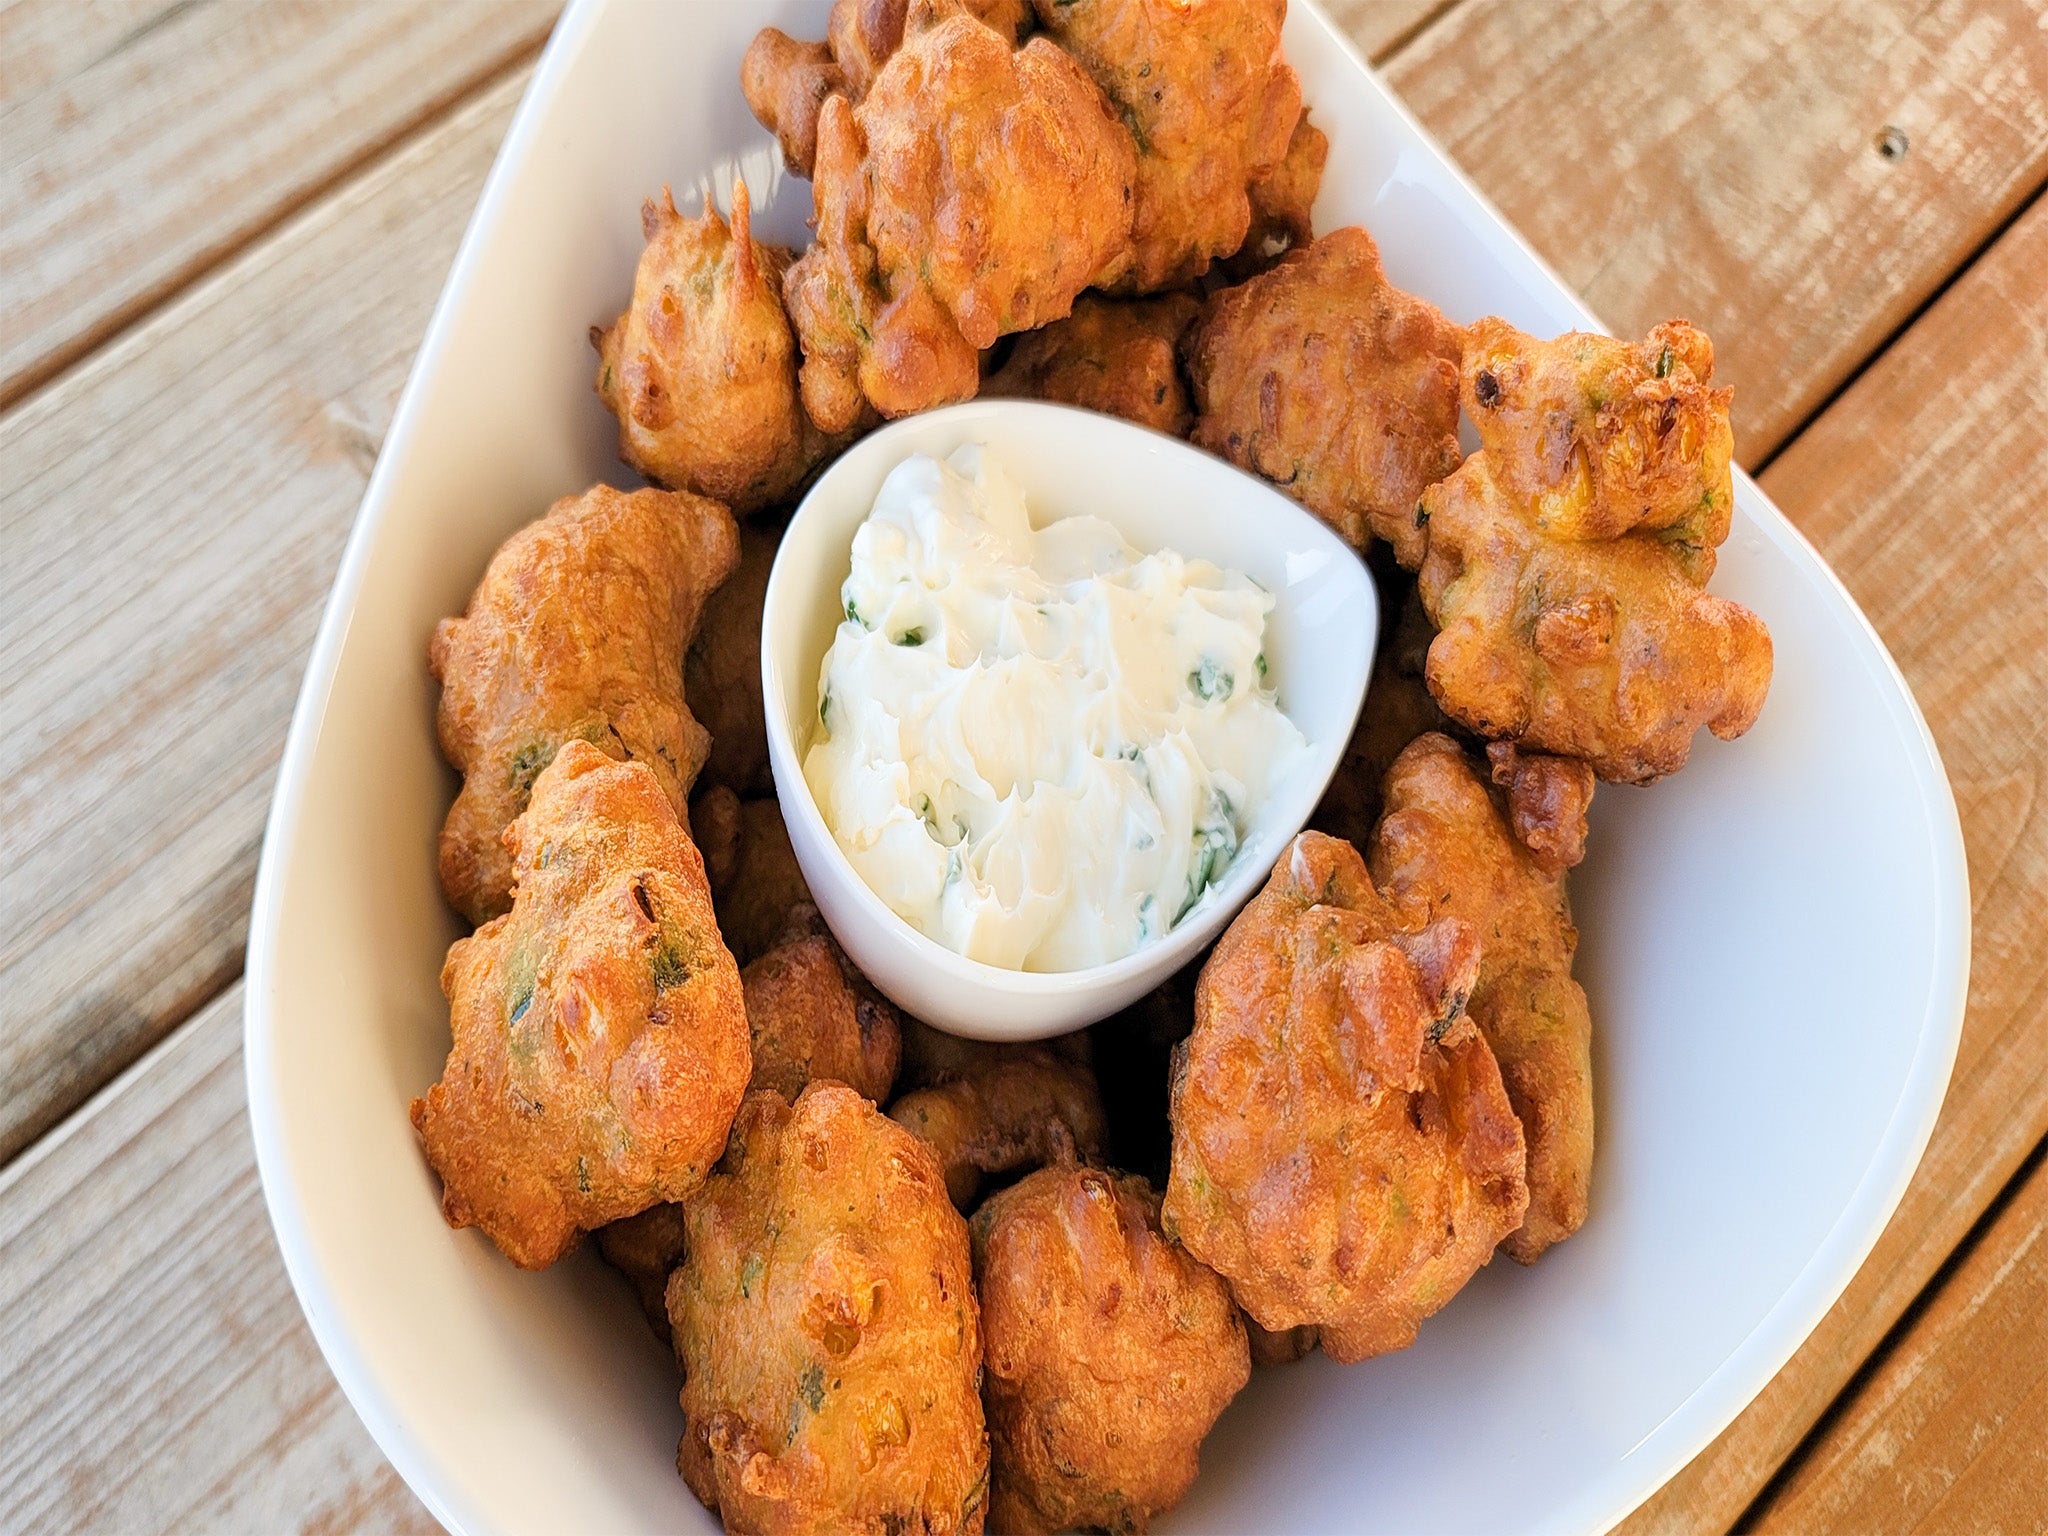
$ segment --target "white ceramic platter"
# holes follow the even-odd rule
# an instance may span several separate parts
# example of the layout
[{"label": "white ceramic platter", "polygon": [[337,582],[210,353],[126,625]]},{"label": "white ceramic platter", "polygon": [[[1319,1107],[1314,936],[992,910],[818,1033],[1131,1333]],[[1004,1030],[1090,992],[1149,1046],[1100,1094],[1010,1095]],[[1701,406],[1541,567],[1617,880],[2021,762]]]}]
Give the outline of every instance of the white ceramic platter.
[{"label": "white ceramic platter", "polygon": [[[1713,1437],[1792,1354],[1868,1253],[1918,1160],[1945,1089],[1963,1012],[1968,952],[1968,886],[1956,813],[1934,746],[1897,671],[1845,592],[1779,512],[1738,475],[1735,526],[1714,585],[1771,623],[1778,675],[1759,725],[1739,743],[1702,742],[1686,772],[1651,791],[1603,789],[1575,895],[1595,1022],[1600,1140],[1590,1224],[1531,1271],[1496,1261],[1404,1353],[1344,1370],[1318,1358],[1255,1379],[1206,1444],[1202,1481],[1164,1530],[1593,1530],[1620,1518]],[[448,1042],[437,970],[456,927],[435,889],[434,839],[453,785],[434,748],[425,645],[434,620],[460,608],[496,543],[559,495],[619,474],[610,424],[593,397],[585,327],[622,307],[639,247],[638,201],[656,186],[743,167],[772,237],[801,241],[809,189],[787,180],[736,90],[736,61],[758,25],[820,36],[823,1],[755,6],[577,0],[558,27],[485,190],[384,447],[321,627],[286,750],[257,886],[248,963],[247,1072],[258,1165],[289,1272],[327,1360],[384,1451],[437,1517],[463,1533],[713,1529],[674,1474],[675,1378],[620,1285],[587,1254],[536,1277],[514,1271],[477,1232],[449,1233],[405,1115],[408,1100],[437,1076]],[[1463,320],[1490,311],[1547,334],[1592,320],[1466,183],[1320,15],[1296,3],[1286,42],[1332,148],[1317,224],[1366,223],[1393,278]]]}]

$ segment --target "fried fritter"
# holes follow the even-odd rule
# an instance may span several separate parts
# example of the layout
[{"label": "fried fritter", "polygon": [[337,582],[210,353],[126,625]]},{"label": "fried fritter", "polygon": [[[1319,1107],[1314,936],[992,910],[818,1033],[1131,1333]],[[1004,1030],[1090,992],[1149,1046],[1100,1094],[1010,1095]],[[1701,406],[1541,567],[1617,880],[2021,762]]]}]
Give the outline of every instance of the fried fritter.
[{"label": "fried fritter", "polygon": [[721,932],[736,960],[745,967],[779,942],[794,910],[813,901],[775,798],[742,801],[735,871],[728,888],[717,893],[717,907]]},{"label": "fried fritter", "polygon": [[743,516],[789,494],[826,450],[826,441],[812,429],[798,399],[796,342],[780,298],[790,252],[751,239],[748,190],[741,181],[734,186],[730,227],[709,200],[696,220],[681,217],[668,190],[643,204],[642,225],[646,240],[629,306],[608,329],[592,327],[590,335],[599,355],[596,392],[620,422],[620,457],[665,486],[712,497]]},{"label": "fried fritter", "polygon": [[[788,170],[809,178],[814,165],[819,111],[826,96],[839,93],[856,105],[863,99],[882,64],[900,47],[906,20],[907,0],[835,0],[829,15],[827,40],[801,43],[771,26],[756,36],[742,60],[742,91],[756,118],[777,137]],[[965,0],[964,8],[1013,43],[1021,37],[1030,20],[1029,0]]]},{"label": "fried fritter", "polygon": [[1035,0],[1038,17],[1045,31],[1087,68],[1129,130],[1138,150],[1132,242],[1135,259],[1114,286],[1126,292],[1152,293],[1200,278],[1214,259],[1238,252],[1253,220],[1248,188],[1281,164],[1302,108],[1301,85],[1280,51],[1286,0]]},{"label": "fried fritter", "polygon": [[982,395],[1035,398],[1069,404],[1122,418],[1185,439],[1192,425],[1192,408],[1179,365],[1178,340],[1201,309],[1191,294],[1175,293],[1148,300],[1119,301],[1092,294],[1081,295],[1068,318],[1021,336],[1002,368],[982,382]]},{"label": "fried fritter", "polygon": [[1268,1331],[1247,1317],[1246,1324],[1252,1365],[1260,1368],[1289,1364],[1304,1358],[1317,1347],[1318,1331],[1313,1325],[1303,1325],[1279,1331]]},{"label": "fried fritter", "polygon": [[1163,1214],[1167,1231],[1228,1280],[1241,1307],[1269,1331],[1317,1324],[1323,1351],[1341,1363],[1409,1345],[1420,1322],[1446,1304],[1523,1218],[1528,1199],[1522,1136],[1490,1049],[1463,1009],[1479,967],[1479,935],[1457,918],[1406,928],[1374,889],[1356,849],[1322,834],[1306,831],[1285,850],[1269,884],[1226,931],[1199,979],[1194,1031],[1177,1057],[1170,1091],[1175,1147]]},{"label": "fried fritter", "polygon": [[1358,548],[1371,533],[1391,544],[1402,566],[1419,566],[1426,546],[1417,503],[1424,488],[1457,468],[1459,330],[1430,305],[1387,284],[1375,245],[1365,230],[1347,226],[1288,253],[1270,270],[1214,295],[1190,342],[1188,360],[1197,411],[1194,442],[1272,480]]},{"label": "fried fritter", "polygon": [[705,603],[702,619],[685,661],[685,688],[712,740],[702,776],[709,782],[728,786],[742,797],[773,794],[774,784],[768,753],[761,669],[761,631],[766,589],[781,536],[781,527],[742,526],[739,560],[732,577]]},{"label": "fried fritter", "polygon": [[602,1257],[628,1280],[653,1331],[666,1344],[672,1339],[665,1298],[669,1277],[682,1261],[686,1247],[686,1217],[683,1203],[665,1202],[597,1229],[595,1234]]},{"label": "fried fritter", "polygon": [[782,940],[742,971],[753,1058],[752,1088],[770,1088],[791,1099],[814,1080],[840,1080],[873,1102],[886,1102],[897,1075],[901,1045],[899,1018],[895,1010],[853,965],[834,940],[812,906],[798,908]]},{"label": "fried fritter", "polygon": [[1281,162],[1249,186],[1252,222],[1241,250],[1225,264],[1240,280],[1264,269],[1287,250],[1305,246],[1313,239],[1311,216],[1328,158],[1329,140],[1311,121],[1305,107],[1296,123]]},{"label": "fried fritter", "polygon": [[544,517],[516,533],[495,553],[463,616],[441,621],[429,645],[429,670],[442,687],[437,724],[442,753],[465,778],[440,837],[440,877],[450,904],[478,924],[511,906],[512,862],[502,834],[526,806],[532,784],[567,739],[588,740],[610,756],[646,763],[678,816],[709,747],[708,737],[685,703],[681,659],[709,594],[730,574],[738,558],[737,528],[724,506],[697,496],[653,490],[623,492],[602,485],[556,502]]},{"label": "fried fritter", "polygon": [[1597,780],[1590,766],[1576,759],[1523,751],[1511,743],[1491,742],[1487,748],[1492,781],[1505,790],[1509,829],[1544,873],[1557,874],[1580,863],[1584,858],[1588,811]]},{"label": "fried fritter", "polygon": [[1385,781],[1386,810],[1371,846],[1371,873],[1404,921],[1415,926],[1449,916],[1470,924],[1481,936],[1481,961],[1467,1011],[1490,1045],[1526,1142],[1528,1206],[1524,1221],[1502,1244],[1518,1262],[1530,1263],[1585,1221],[1594,1147],[1590,1014],[1585,994],[1570,973],[1577,940],[1562,873],[1546,869],[1516,840],[1473,760],[1448,736],[1433,734],[1416,739],[1398,758]]},{"label": "fried fritter", "polygon": [[846,93],[846,79],[827,41],[800,41],[771,26],[757,34],[742,57],[741,90],[754,116],[777,138],[786,168],[797,176],[810,177],[815,158],[819,114],[826,97]]},{"label": "fried fritter", "polygon": [[677,1460],[689,1487],[736,1532],[852,1531],[974,1536],[984,1525],[989,1449],[979,1391],[982,1345],[965,1221],[951,1206],[929,1149],[841,1083],[807,1086],[793,1107],[770,1090],[748,1094],[723,1162],[688,1208],[688,1256],[669,1282],[667,1304],[684,1381],[681,1400],[687,1421]]},{"label": "fried fritter", "polygon": [[868,402],[887,418],[974,396],[979,380],[978,352],[1001,336],[1063,318],[1082,289],[1115,276],[1128,261],[1135,151],[1086,72],[1050,41],[1036,37],[1020,49],[969,13],[919,0],[906,23],[905,37],[856,109],[840,95],[827,96],[819,114],[814,189],[818,241],[790,268],[784,295],[803,347],[802,398],[813,422],[828,434],[850,428]]},{"label": "fried fritter", "polygon": [[643,762],[617,762],[586,741],[569,740],[535,783],[531,804],[508,831],[518,891],[511,911],[451,946],[443,971],[453,1041],[444,1076],[410,1110],[429,1161],[443,1181],[443,1210],[451,1226],[478,1226],[521,1268],[543,1268],[566,1254],[582,1232],[693,1193],[719,1155],[750,1072],[747,1025],[739,972],[719,939],[700,859],[655,773]]},{"label": "fried fritter", "polygon": [[1464,402],[1484,445],[1450,478],[1425,492],[1429,555],[1420,572],[1420,596],[1440,631],[1428,657],[1428,686],[1448,715],[1483,737],[1586,761],[1600,778],[1643,784],[1682,768],[1701,725],[1726,740],[1754,723],[1768,689],[1772,660],[1769,632],[1756,614],[1703,590],[1732,515],[1726,390],[1710,390],[1711,347],[1682,321],[1660,326],[1641,345],[1575,333],[1542,343],[1492,319],[1472,327],[1464,372]]},{"label": "fried fritter", "polygon": [[970,1223],[986,1351],[985,1399],[992,1452],[990,1526],[1017,1536],[1078,1530],[1137,1532],[1180,1501],[1197,1476],[1200,1441],[1251,1374],[1244,1324],[1224,1282],[1159,1230],[1159,1197],[1142,1178],[1085,1168],[1045,1168],[989,1198]]},{"label": "fried fritter", "polygon": [[951,1197],[962,1210],[971,1209],[983,1178],[1067,1160],[1100,1161],[1107,1133],[1094,1071],[1037,1045],[989,1047],[964,1069],[937,1083],[905,1093],[888,1108],[890,1117],[918,1134],[934,1148]]},{"label": "fried fritter", "polygon": [[721,784],[711,783],[699,789],[690,802],[690,830],[704,863],[708,885],[716,906],[721,904],[738,870],[743,829],[742,803],[735,792]]}]

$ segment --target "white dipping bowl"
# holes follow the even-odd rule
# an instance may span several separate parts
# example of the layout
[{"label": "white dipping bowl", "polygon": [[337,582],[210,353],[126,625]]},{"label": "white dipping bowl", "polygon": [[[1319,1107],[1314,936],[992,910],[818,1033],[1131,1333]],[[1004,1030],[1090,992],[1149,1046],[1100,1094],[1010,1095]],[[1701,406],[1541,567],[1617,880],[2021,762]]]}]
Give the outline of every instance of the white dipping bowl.
[{"label": "white dipping bowl", "polygon": [[[1364,564],[1326,525],[1268,485],[1182,442],[1111,417],[1036,401],[979,400],[896,422],[861,440],[823,474],[796,511],[779,548],[763,607],[762,669],[770,756],[781,806],[797,859],[827,924],[861,970],[903,1009],[951,1032],[991,1040],[1033,1040],[1084,1027],[1137,1000],[1195,957],[1265,880],[1278,853],[1303,825],[1327,785],[1355,725],[1372,663],[1378,624],[1377,594]],[[1035,526],[1089,513],[1110,522],[1141,552],[1170,549],[1248,575],[1277,596],[1265,647],[1279,704],[1307,739],[1307,750],[1275,793],[1257,807],[1235,858],[1204,900],[1165,936],[1114,962],[1067,972],[1016,971],[965,958],[921,933],[873,892],[839,848],[808,788],[801,765],[816,732],[820,666],[841,619],[852,541],[892,469],[917,453],[942,458],[968,443],[984,445],[1023,491]]]}]

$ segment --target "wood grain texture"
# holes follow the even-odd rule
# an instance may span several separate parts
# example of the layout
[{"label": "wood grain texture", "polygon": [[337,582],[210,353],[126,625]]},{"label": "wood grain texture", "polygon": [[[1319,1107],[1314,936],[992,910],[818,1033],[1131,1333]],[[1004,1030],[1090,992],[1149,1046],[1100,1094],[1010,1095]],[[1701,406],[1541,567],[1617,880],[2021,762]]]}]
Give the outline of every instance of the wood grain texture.
[{"label": "wood grain texture", "polygon": [[[1483,189],[1610,326],[1635,335],[1665,316],[1687,315],[1717,339],[1718,381],[1734,383],[1738,452],[1746,465],[1764,460],[2048,177],[2048,0],[1721,0],[1609,0],[1575,5],[1469,0],[1424,32],[1387,67],[1388,79]],[[1887,126],[1904,134],[1904,153],[1889,159],[1878,147]]]},{"label": "wood grain texture", "polygon": [[1913,687],[1941,749],[1961,811],[1972,882],[1973,948],[1969,1011],[1947,1100],[1918,1174],[1869,1260],[1814,1335],[1741,1417],[1627,1524],[1638,1536],[1726,1529],[1795,1448],[2048,1130],[2048,753],[2048,523],[2048,416],[2036,403],[2048,366],[2048,199],[2039,201],[1773,465],[1762,483],[1833,564],[1884,638]]},{"label": "wood grain texture", "polygon": [[0,404],[12,400],[338,177],[539,44],[551,24],[557,0],[442,0],[434,5],[336,4],[328,0],[204,0],[176,6],[20,0],[0,23],[0,140],[9,146],[0,207]]},{"label": "wood grain texture", "polygon": [[1832,1422],[1776,1497],[1745,1526],[1764,1536],[1881,1531],[1907,1536],[2030,1536],[2048,1529],[2048,1163],[2037,1159],[2030,1175],[1912,1326],[1893,1344],[1845,1413]]},{"label": "wood grain texture", "polygon": [[0,744],[0,1107],[0,1158],[10,1155],[76,1105],[239,972],[254,869],[273,772],[325,591],[408,366],[484,176],[524,83],[524,71],[500,83],[0,421]]},{"label": "wood grain texture", "polygon": [[1368,59],[1378,63],[1412,40],[1425,25],[1432,25],[1460,0],[1327,0],[1324,9]]},{"label": "wood grain texture", "polygon": [[0,1529],[13,1533],[100,1531],[432,1532],[437,1528],[379,1453],[328,1372],[291,1293],[262,1202],[246,1120],[240,1043],[242,990],[237,984],[0,1177],[0,1445]]}]

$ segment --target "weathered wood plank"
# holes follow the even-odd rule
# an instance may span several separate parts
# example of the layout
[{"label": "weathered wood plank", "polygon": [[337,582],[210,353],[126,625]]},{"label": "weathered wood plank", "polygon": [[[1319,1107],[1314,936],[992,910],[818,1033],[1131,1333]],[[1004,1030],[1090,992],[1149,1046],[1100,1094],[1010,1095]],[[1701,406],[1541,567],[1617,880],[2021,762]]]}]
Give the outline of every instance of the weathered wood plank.
[{"label": "weathered wood plank", "polygon": [[1398,48],[1405,45],[1427,24],[1432,24],[1460,0],[1331,0],[1324,8],[1368,59],[1381,63]]},{"label": "weathered wood plank", "polygon": [[0,139],[9,146],[0,189],[0,403],[11,401],[315,193],[538,45],[552,22],[557,0],[449,0],[427,6],[271,0],[261,5],[215,0],[171,6],[22,0],[0,21]]},{"label": "weathered wood plank", "polygon": [[431,305],[525,79],[509,77],[0,421],[0,805],[0,1159],[56,1121],[239,972],[253,870],[274,768],[325,589]]},{"label": "weathered wood plank", "polygon": [[240,1046],[242,990],[237,984],[0,1177],[0,1445],[0,1528],[13,1533],[168,1530],[308,1532],[438,1529],[378,1452],[326,1369],[289,1287],[261,1198],[246,1121]]},{"label": "weathered wood plank", "polygon": [[2048,538],[2038,511],[2048,498],[2048,418],[2036,401],[2048,368],[2048,199],[2038,200],[1950,290],[1773,464],[1763,484],[1831,561],[1889,645],[1923,705],[1958,796],[1970,864],[1974,926],[1970,1008],[1947,1101],[1919,1173],[1869,1261],[1808,1343],[1722,1437],[1640,1511],[1627,1528],[1641,1534],[1726,1529],[1767,1482],[2048,1131],[2048,825]]},{"label": "weathered wood plank", "polygon": [[1732,0],[1705,6],[1678,0],[1610,0],[1574,5],[1472,0],[1424,32],[1387,67],[1388,79],[1494,201],[1613,328],[1637,334],[1659,318],[1686,314],[1716,337],[1720,377],[1736,385],[1737,448],[1745,464],[1761,463],[2048,177],[2048,9],[2041,0]]},{"label": "weathered wood plank", "polygon": [[2037,1161],[2022,1186],[1925,1310],[1889,1351],[1855,1399],[1807,1452],[1797,1471],[1753,1522],[1757,1534],[1885,1531],[1904,1536],[2048,1531],[2048,1162]]}]

